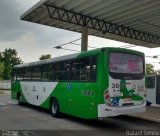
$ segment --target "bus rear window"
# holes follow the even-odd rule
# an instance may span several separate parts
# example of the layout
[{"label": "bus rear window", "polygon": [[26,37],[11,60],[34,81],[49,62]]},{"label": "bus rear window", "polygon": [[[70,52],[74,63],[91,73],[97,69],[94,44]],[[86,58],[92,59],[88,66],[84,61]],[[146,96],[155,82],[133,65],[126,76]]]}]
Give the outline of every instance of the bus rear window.
[{"label": "bus rear window", "polygon": [[143,72],[143,67],[144,61],[143,63],[143,58],[144,57],[135,55],[123,53],[110,53],[110,55],[109,68],[110,72],[115,73],[121,73],[136,74],[142,74]]}]

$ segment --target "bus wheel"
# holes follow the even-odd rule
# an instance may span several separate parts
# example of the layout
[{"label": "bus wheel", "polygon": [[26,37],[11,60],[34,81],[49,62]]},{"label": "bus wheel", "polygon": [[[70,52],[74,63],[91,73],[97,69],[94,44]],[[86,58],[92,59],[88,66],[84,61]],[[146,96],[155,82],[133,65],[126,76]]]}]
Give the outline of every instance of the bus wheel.
[{"label": "bus wheel", "polygon": [[22,106],[23,106],[22,97],[22,96],[19,92],[18,97],[18,104]]},{"label": "bus wheel", "polygon": [[60,115],[59,109],[59,105],[57,99],[55,98],[54,97],[51,101],[51,106],[50,107],[51,113],[53,117],[59,117]]}]

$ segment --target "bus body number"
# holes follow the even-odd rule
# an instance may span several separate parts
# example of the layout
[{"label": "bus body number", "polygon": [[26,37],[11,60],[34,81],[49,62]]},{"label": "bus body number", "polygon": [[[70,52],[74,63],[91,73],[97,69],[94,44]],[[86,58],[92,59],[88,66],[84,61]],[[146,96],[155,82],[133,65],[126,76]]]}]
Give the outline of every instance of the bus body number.
[{"label": "bus body number", "polygon": [[112,88],[120,88],[120,84],[116,83],[112,83]]},{"label": "bus body number", "polygon": [[90,90],[82,90],[81,92],[82,96],[94,96],[94,91]]}]

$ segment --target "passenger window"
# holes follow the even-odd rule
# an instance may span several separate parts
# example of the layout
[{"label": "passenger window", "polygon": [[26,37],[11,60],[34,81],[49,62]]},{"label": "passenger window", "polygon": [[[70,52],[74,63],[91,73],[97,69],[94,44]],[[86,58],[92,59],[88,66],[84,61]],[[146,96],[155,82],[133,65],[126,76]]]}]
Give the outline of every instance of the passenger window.
[{"label": "passenger window", "polygon": [[79,65],[79,61],[77,60],[73,60],[71,63],[71,70],[70,74],[71,74],[70,80],[72,81],[76,81],[80,80],[80,70],[78,69],[80,69]]},{"label": "passenger window", "polygon": [[32,69],[32,80],[41,80],[41,66],[34,66]]},{"label": "passenger window", "polygon": [[68,81],[69,80],[69,76],[70,62],[68,61],[64,62],[58,62],[54,64],[54,81]]},{"label": "passenger window", "polygon": [[31,80],[31,78],[32,68],[30,67],[26,67],[24,70],[24,80]]},{"label": "passenger window", "polygon": [[90,79],[90,73],[91,67],[90,58],[84,58],[86,59],[81,59],[80,62],[80,80],[83,81],[89,81]]},{"label": "passenger window", "polygon": [[92,68],[91,73],[91,81],[96,81],[96,77],[97,65],[97,58],[95,56],[91,58],[91,70]]},{"label": "passenger window", "polygon": [[84,59],[74,60],[72,61],[71,72],[71,80],[74,81],[90,81],[90,73],[91,67],[90,58],[82,58]]},{"label": "passenger window", "polygon": [[17,80],[17,69],[13,68],[15,69],[12,69],[12,74],[11,72],[12,75],[12,79],[13,81]]},{"label": "passenger window", "polygon": [[47,64],[42,66],[44,67],[41,69],[43,69],[42,72],[42,80],[47,81],[52,81],[53,79],[53,64]]},{"label": "passenger window", "polygon": [[15,80],[17,75],[17,80],[23,80],[24,74],[24,68],[19,68],[15,71],[14,72],[14,78]]}]

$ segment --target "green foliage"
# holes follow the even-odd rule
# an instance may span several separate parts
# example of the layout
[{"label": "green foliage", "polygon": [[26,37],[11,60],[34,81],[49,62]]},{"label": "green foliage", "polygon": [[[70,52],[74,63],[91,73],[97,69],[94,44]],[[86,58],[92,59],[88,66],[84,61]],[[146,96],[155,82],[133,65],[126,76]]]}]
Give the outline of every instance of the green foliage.
[{"label": "green foliage", "polygon": [[154,71],[154,66],[151,64],[146,64],[146,74],[148,75],[152,74],[156,74],[155,69]]},{"label": "green foliage", "polygon": [[146,64],[146,74],[149,75],[153,74],[156,75],[160,75],[160,69],[156,70],[154,70],[154,66],[151,64]]},{"label": "green foliage", "polygon": [[0,63],[0,80],[4,79],[2,77],[2,76],[4,69],[4,65],[1,61]]},{"label": "green foliage", "polygon": [[18,57],[17,56],[17,51],[14,49],[6,49],[2,52],[0,52],[0,63],[1,61],[4,65],[4,70],[2,74],[2,78],[6,80],[10,79],[11,77],[12,66],[13,67],[15,65],[22,63],[21,59]]},{"label": "green foliage", "polygon": [[154,71],[157,73],[155,74],[160,75],[160,69]]},{"label": "green foliage", "polygon": [[47,55],[40,55],[42,56],[38,59],[41,60],[50,59],[51,57],[51,55],[49,54],[45,54]]}]

